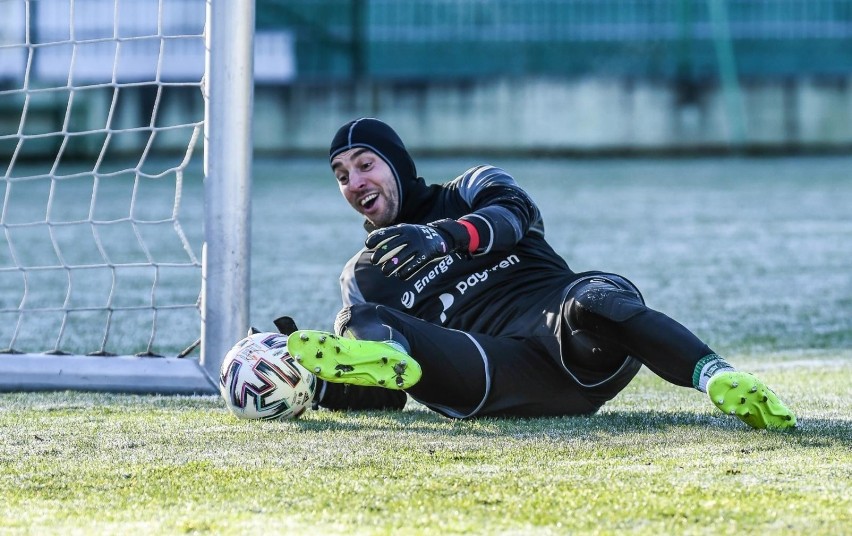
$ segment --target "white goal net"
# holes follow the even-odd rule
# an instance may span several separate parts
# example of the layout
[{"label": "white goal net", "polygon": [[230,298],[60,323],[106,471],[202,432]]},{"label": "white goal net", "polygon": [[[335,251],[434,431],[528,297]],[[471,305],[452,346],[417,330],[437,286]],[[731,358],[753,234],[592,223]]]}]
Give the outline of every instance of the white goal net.
[{"label": "white goal net", "polygon": [[[216,250],[205,237],[205,201],[212,198],[208,189],[214,182],[204,157],[205,122],[216,115],[209,108],[211,94],[206,64],[212,0],[0,0],[0,173],[3,198],[0,229],[0,389],[76,388],[126,391],[211,391],[214,362],[206,371],[198,365],[204,313],[201,247]],[[232,210],[244,212],[227,218],[248,218],[238,201]],[[231,328],[223,340],[235,337]]]}]

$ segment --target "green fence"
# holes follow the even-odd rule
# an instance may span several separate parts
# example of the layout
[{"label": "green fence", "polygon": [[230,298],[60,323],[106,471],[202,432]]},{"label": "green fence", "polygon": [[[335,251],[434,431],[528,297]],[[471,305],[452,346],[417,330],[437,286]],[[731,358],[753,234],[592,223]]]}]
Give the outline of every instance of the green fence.
[{"label": "green fence", "polygon": [[549,75],[570,76],[592,74],[665,79],[699,79],[718,76],[727,56],[741,78],[785,77],[798,75],[841,76],[852,74],[852,0],[257,0],[258,27],[263,28],[288,28],[295,35],[298,74],[301,79],[338,78],[467,78],[500,75]]}]

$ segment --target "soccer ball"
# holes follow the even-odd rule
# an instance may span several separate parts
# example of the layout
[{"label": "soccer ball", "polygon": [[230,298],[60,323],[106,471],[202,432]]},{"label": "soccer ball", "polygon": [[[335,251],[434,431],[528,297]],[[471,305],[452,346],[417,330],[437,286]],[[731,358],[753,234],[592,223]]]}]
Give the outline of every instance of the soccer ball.
[{"label": "soccer ball", "polygon": [[299,417],[312,402],[317,382],[316,377],[294,360],[287,351],[287,336],[277,333],[255,333],[241,340],[226,354],[220,370],[220,392],[228,408],[235,416],[245,419],[294,419]]}]

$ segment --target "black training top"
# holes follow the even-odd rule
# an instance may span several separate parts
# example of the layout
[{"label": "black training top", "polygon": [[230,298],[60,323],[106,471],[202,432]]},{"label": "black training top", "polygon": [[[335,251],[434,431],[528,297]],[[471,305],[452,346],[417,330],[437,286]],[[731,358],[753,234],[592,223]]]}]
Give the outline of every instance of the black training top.
[{"label": "black training top", "polygon": [[396,218],[396,223],[424,224],[445,218],[462,219],[474,225],[479,233],[480,243],[473,255],[456,253],[427,265],[407,281],[383,275],[378,267],[370,263],[371,252],[363,248],[346,265],[340,278],[344,306],[367,302],[378,303],[449,328],[495,336],[529,337],[542,331],[552,333],[558,323],[560,305],[565,288],[578,277],[545,240],[543,223],[539,210],[526,192],[504,170],[491,166],[478,166],[445,184],[426,186],[421,179],[416,190],[404,192],[409,200],[416,198],[418,202]]}]

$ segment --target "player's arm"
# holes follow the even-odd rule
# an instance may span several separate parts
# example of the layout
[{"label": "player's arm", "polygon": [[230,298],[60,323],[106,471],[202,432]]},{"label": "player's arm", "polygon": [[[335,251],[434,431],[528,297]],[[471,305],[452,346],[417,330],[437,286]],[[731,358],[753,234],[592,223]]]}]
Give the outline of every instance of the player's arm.
[{"label": "player's arm", "polygon": [[470,213],[460,217],[457,221],[465,226],[471,239],[468,245],[468,250],[473,256],[486,254],[495,251],[506,251],[515,246],[531,229],[543,233],[539,209],[528,195],[507,172],[492,166],[480,166],[471,169],[451,182],[449,187],[456,188],[460,196],[471,209]]},{"label": "player's arm", "polygon": [[455,190],[463,201],[472,210],[457,219],[444,219],[424,225],[402,224],[380,229],[370,234],[365,243],[366,247],[374,252],[369,260],[380,267],[385,276],[396,275],[405,280],[412,276],[428,263],[455,252],[461,252],[471,255],[482,255],[495,251],[510,250],[531,229],[541,229],[539,211],[527,194],[516,183],[513,178],[502,170],[491,166],[481,166],[469,170],[449,184],[449,188]]}]

